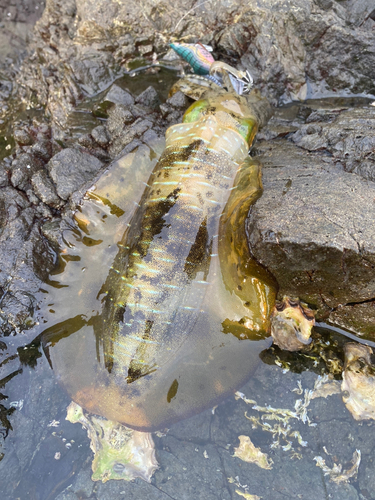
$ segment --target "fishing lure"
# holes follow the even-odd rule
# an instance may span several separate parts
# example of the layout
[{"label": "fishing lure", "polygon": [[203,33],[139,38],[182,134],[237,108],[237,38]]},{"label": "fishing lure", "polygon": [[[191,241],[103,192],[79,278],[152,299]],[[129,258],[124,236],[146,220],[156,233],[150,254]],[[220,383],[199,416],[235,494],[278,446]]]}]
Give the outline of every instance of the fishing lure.
[{"label": "fishing lure", "polygon": [[173,50],[181,57],[190,64],[194,72],[199,75],[209,75],[211,65],[215,61],[213,57],[209,51],[204,45],[200,44],[171,43],[170,45]]},{"label": "fishing lure", "polygon": [[209,80],[221,87],[227,85],[228,78],[230,82],[229,88],[232,88],[236,94],[240,95],[249,93],[253,85],[253,79],[249,71],[239,71],[224,63],[215,61],[213,57],[205,46],[199,43],[195,44],[173,43],[169,45],[181,57],[190,64],[193,70],[196,75],[204,75],[203,82]]}]

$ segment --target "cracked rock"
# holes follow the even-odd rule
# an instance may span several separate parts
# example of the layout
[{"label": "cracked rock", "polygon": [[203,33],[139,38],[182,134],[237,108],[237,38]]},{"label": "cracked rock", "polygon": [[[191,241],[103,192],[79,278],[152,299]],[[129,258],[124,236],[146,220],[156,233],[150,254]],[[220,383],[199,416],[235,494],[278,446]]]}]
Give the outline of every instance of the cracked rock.
[{"label": "cracked rock", "polygon": [[99,146],[103,147],[103,148],[107,146],[110,140],[108,133],[105,127],[100,125],[100,126],[94,128],[91,132],[92,137]]},{"label": "cracked rock", "polygon": [[54,208],[58,208],[62,205],[62,201],[57,195],[53,183],[44,170],[41,170],[34,174],[31,180],[35,193],[41,201]]},{"label": "cracked rock", "polygon": [[[308,119],[309,123],[301,127],[292,137],[293,142],[303,149],[310,151],[324,151],[333,156],[336,164],[348,172],[353,172],[368,180],[375,181],[375,109],[371,107],[354,109],[341,111],[337,110],[330,113],[320,114],[316,112],[311,114]],[[327,121],[328,117],[330,122],[324,126],[322,122]]]},{"label": "cracked rock", "polygon": [[14,130],[13,135],[16,142],[20,145],[29,145],[33,144],[33,140],[26,129],[24,128],[18,128]]},{"label": "cracked rock", "polygon": [[126,130],[125,134],[122,134],[114,139],[108,149],[109,154],[113,159],[117,155],[121,153],[127,145],[131,143],[135,139],[139,139],[146,131],[152,127],[152,122],[146,119],[139,118]]},{"label": "cracked rock", "polygon": [[95,157],[85,152],[72,148],[67,148],[58,153],[51,159],[47,165],[50,175],[56,186],[56,190],[59,197],[64,200],[68,199],[71,193],[79,189],[86,181],[90,180],[93,176],[103,165],[101,161]]},{"label": "cracked rock", "polygon": [[155,108],[160,104],[160,100],[158,95],[155,89],[151,86],[148,87],[148,88],[144,90],[141,94],[137,96],[136,100],[136,104],[137,103],[150,108]]},{"label": "cracked rock", "polygon": [[42,168],[44,163],[34,155],[26,153],[22,153],[12,162],[11,175],[11,182],[13,186],[18,188],[22,190],[26,190],[29,184],[30,179],[33,174],[37,171]]},{"label": "cracked rock", "polygon": [[126,106],[121,104],[115,106],[108,111],[108,120],[106,125],[108,131],[112,137],[116,137],[120,135],[125,125],[132,123],[135,119],[132,113],[128,110]]},{"label": "cracked rock", "polygon": [[113,84],[103,100],[111,102],[115,104],[120,104],[125,106],[129,106],[133,104],[134,104],[134,99],[132,95],[127,91],[123,89],[119,86],[117,84]]},{"label": "cracked rock", "polygon": [[359,176],[337,169],[332,158],[315,153],[308,153],[283,139],[276,142],[263,142],[256,148],[264,165],[263,174],[264,194],[251,209],[248,228],[250,246],[254,257],[270,270],[276,278],[280,288],[279,296],[288,295],[297,297],[318,309],[318,319],[327,319],[344,327],[352,329],[355,323],[355,332],[369,334],[375,339],[375,333],[368,316],[372,315],[372,325],[375,320],[375,309],[370,302],[367,309],[367,318],[363,319],[363,308],[342,307],[346,304],[370,301],[375,297],[375,183],[363,180]]}]

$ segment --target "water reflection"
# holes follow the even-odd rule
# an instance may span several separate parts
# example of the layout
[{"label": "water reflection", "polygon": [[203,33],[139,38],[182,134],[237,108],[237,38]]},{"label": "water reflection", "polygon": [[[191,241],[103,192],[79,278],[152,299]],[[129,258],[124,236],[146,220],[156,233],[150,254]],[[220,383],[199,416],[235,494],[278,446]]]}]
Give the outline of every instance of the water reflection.
[{"label": "water reflection", "polygon": [[[259,356],[262,361],[251,380],[241,388],[242,398],[230,397],[213,412],[209,410],[172,426],[168,434],[156,438],[159,467],[150,486],[142,483],[98,485],[94,488],[97,498],[105,498],[110,488],[111,495],[116,498],[126,495],[132,498],[159,498],[158,495],[171,496],[183,491],[187,498],[228,498],[237,492],[275,499],[287,498],[358,498],[359,492],[365,498],[372,498],[370,473],[374,457],[375,434],[371,420],[358,425],[347,410],[339,393],[312,398],[309,393],[319,390],[320,376],[331,374],[336,381],[340,381],[345,359],[344,351],[348,338],[327,327],[318,326],[314,331],[312,345],[304,351],[292,354],[275,347],[261,350]],[[16,346],[19,339],[5,340],[0,346],[4,353],[13,341],[15,348],[2,363],[1,398],[0,415],[4,445],[0,467],[1,479],[7,478],[4,494],[6,498],[66,499],[74,495],[80,498],[90,497],[94,492],[90,468],[91,457],[85,433],[64,421],[69,399],[51,376],[51,347],[66,340],[70,336],[87,328],[87,335],[94,337],[92,329],[101,307],[96,296],[90,295],[90,268],[82,261],[78,239],[86,247],[95,248],[101,246],[88,244],[85,236],[67,228],[65,235],[68,253],[63,260],[70,270],[66,280],[79,283],[87,305],[85,312],[74,315],[69,307],[68,318],[56,324],[52,295],[66,286],[58,272],[49,284],[48,306],[40,319],[44,332],[32,344]],[[232,456],[241,435],[248,435],[255,444],[274,461],[272,470],[261,470],[254,464],[244,463]],[[357,448],[362,452],[357,481],[354,475],[339,483],[315,465],[322,456],[328,470],[351,461]],[[110,213],[104,210],[91,219],[99,228],[107,223]],[[179,389],[174,379],[168,386],[167,399],[173,400]],[[118,248],[107,247],[106,263],[112,262]],[[95,227],[90,226],[90,241],[98,241]],[[91,265],[97,269],[104,263],[97,260],[93,252]],[[26,403],[21,410],[17,403],[22,400]],[[104,270],[101,279],[105,282],[106,274]],[[76,352],[78,360],[84,354]],[[82,217],[81,226],[86,222]]]}]

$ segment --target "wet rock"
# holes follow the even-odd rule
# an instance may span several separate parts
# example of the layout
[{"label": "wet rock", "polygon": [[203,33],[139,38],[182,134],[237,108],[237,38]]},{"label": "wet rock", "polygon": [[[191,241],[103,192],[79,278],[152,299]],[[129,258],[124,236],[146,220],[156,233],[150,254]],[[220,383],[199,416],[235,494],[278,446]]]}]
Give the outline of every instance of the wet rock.
[{"label": "wet rock", "polygon": [[52,156],[52,145],[50,140],[46,139],[41,139],[36,143],[32,146],[31,150],[32,154],[41,159],[45,162],[48,162],[49,160]]},{"label": "wet rock", "polygon": [[150,108],[156,108],[160,103],[160,99],[155,89],[151,86],[148,87],[148,88],[144,90],[141,94],[138,95],[136,99],[136,103],[137,103]]},{"label": "wet rock", "polygon": [[5,163],[3,162],[1,163],[0,164],[0,188],[9,185],[9,181],[8,168],[7,168]]},{"label": "wet rock", "polygon": [[55,219],[45,223],[41,226],[41,230],[42,234],[46,237],[51,245],[56,249],[57,249],[62,245],[62,240],[61,219]]},{"label": "wet rock", "polygon": [[39,170],[31,179],[31,183],[38,198],[46,204],[54,208],[58,208],[62,206],[62,201],[57,195],[53,183],[44,170]]},{"label": "wet rock", "polygon": [[183,92],[179,91],[174,94],[173,95],[172,97],[168,98],[166,102],[176,109],[186,109],[188,105],[189,101],[189,100],[185,95]]},{"label": "wet rock", "polygon": [[125,106],[129,106],[133,104],[134,104],[134,99],[132,95],[127,91],[122,88],[116,84],[113,84],[103,100],[111,102],[115,104],[121,104]]},{"label": "wet rock", "polygon": [[120,135],[114,139],[112,141],[108,149],[109,154],[113,158],[120,154],[128,144],[129,144],[135,139],[139,139],[146,131],[152,127],[153,124],[150,120],[138,118],[131,126],[127,128],[125,133]]},{"label": "wet rock", "polygon": [[72,192],[77,190],[99,170],[103,164],[99,159],[87,153],[82,152],[77,149],[69,148],[63,150],[52,158],[47,165],[51,177],[55,183],[58,196],[63,200],[67,200]]},{"label": "wet rock", "polygon": [[36,195],[33,190],[34,189],[27,189],[26,191],[26,195],[29,201],[32,205],[38,205],[40,201],[40,200]]},{"label": "wet rock", "polygon": [[94,128],[91,132],[92,137],[99,146],[104,147],[105,147],[109,144],[110,140],[107,130],[104,126],[99,126]]},{"label": "wet rock", "polygon": [[[259,4],[242,0],[233,4],[214,3],[208,11],[204,2],[188,12],[184,1],[163,0],[156,5],[150,0],[141,4],[133,0],[123,5],[113,0],[102,0],[96,3],[90,0],[68,6],[60,0],[48,0],[46,9],[39,23],[34,44],[38,57],[30,55],[19,78],[25,89],[30,89],[51,112],[54,120],[62,124],[70,111],[86,92],[92,94],[104,89],[124,68],[123,64],[138,53],[151,60],[151,53],[155,50],[160,56],[168,50],[165,38],[154,35],[166,31],[169,39],[183,36],[185,40],[199,40],[212,45],[221,59],[227,57],[232,64],[250,68],[260,89],[276,102],[287,101],[331,93],[375,93],[374,81],[375,55],[373,40],[373,7],[370,0],[340,2],[328,0],[307,0],[303,2],[282,0],[276,5],[270,0],[266,0]],[[49,76],[43,75],[47,66],[51,68]],[[347,51],[341,49],[350,46],[350,58]],[[148,41],[138,43],[140,38]]]},{"label": "wet rock", "polygon": [[180,91],[178,91],[170,98],[168,98],[166,102],[160,105],[160,110],[163,118],[169,123],[175,123],[182,120],[182,116],[184,112],[187,108],[189,103],[189,99]]},{"label": "wet rock", "polygon": [[153,52],[153,45],[140,45],[138,48],[138,50],[141,56],[151,55]]},{"label": "wet rock", "polygon": [[178,111],[169,104],[165,103],[160,105],[160,109],[162,117],[169,123],[172,124],[182,120],[181,119],[181,118],[183,114],[182,112]]},{"label": "wet rock", "polygon": [[153,141],[159,138],[160,136],[155,130],[149,129],[143,134],[142,139],[142,140],[145,144],[149,144]]},{"label": "wet rock", "polygon": [[106,125],[109,133],[114,137],[119,136],[123,130],[125,125],[132,123],[135,119],[133,115],[127,108],[125,105],[116,105],[108,111],[108,120]]},{"label": "wet rock", "polygon": [[347,18],[348,22],[353,24],[356,26],[362,26],[368,19],[373,20],[372,18],[375,17],[374,12],[374,3],[370,0],[350,0],[346,2]]},{"label": "wet rock", "polygon": [[90,95],[94,95],[96,93],[105,89],[114,78],[114,74],[111,68],[112,67],[110,55],[105,52],[98,51],[90,47],[86,47],[83,51],[82,55],[82,59],[73,59],[70,64],[72,71],[74,77],[84,92]]},{"label": "wet rock", "polygon": [[11,182],[13,186],[18,188],[22,190],[26,190],[28,186],[31,176],[37,171],[43,167],[44,163],[34,155],[26,153],[22,153],[12,162],[11,175]]},{"label": "wet rock", "polygon": [[95,146],[95,142],[91,134],[85,134],[81,136],[80,136],[78,140],[78,143],[82,146],[88,148],[94,148]]},{"label": "wet rock", "polygon": [[17,143],[22,146],[23,145],[31,145],[33,142],[33,140],[26,129],[15,129],[13,133],[14,138]]},{"label": "wet rock", "polygon": [[365,108],[345,110],[340,113],[338,109],[335,116],[331,111],[330,123],[323,127],[320,122],[326,121],[327,115],[323,115],[321,121],[318,113],[312,113],[308,118],[309,123],[301,127],[292,137],[293,142],[299,146],[309,151],[325,151],[334,157],[336,165],[343,167],[345,171],[355,173],[366,179],[375,181],[375,109],[370,106]]},{"label": "wet rock", "polygon": [[36,213],[25,196],[11,187],[0,189],[0,288],[1,292],[0,309],[0,320],[2,324],[1,330],[3,335],[25,328],[26,324],[35,312],[38,301],[36,297],[39,292],[42,279],[46,279],[53,263],[53,258],[43,239],[41,239],[39,231],[35,221]]},{"label": "wet rock", "polygon": [[[248,230],[250,246],[254,256],[274,274],[280,287],[280,296],[289,295],[298,297],[318,309],[318,319],[327,319],[348,328],[355,324],[357,333],[373,334],[373,328],[369,326],[369,316],[373,311],[372,302],[375,295],[375,242],[374,215],[375,183],[363,180],[357,175],[342,171],[331,156],[323,156],[320,152],[308,153],[284,139],[273,142],[258,144],[257,150],[264,165],[263,176],[264,194],[251,210]],[[350,306],[360,302],[366,303],[367,318],[362,318],[361,310]]]}]

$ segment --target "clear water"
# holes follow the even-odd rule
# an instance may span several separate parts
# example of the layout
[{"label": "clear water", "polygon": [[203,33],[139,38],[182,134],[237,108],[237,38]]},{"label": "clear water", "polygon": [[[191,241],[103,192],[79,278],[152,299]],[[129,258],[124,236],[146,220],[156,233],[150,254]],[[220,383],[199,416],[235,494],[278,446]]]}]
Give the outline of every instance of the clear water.
[{"label": "clear water", "polygon": [[[260,363],[256,373],[240,391],[264,410],[253,409],[254,405],[232,396],[217,407],[174,425],[164,436],[155,436],[156,454],[159,466],[150,484],[138,479],[130,483],[122,481],[110,481],[104,484],[91,482],[91,462],[93,457],[85,430],[66,421],[66,408],[70,402],[64,391],[55,380],[46,356],[42,355],[33,369],[27,365],[6,384],[4,406],[17,408],[9,418],[12,428],[2,447],[4,456],[0,464],[2,499],[60,499],[86,498],[179,499],[222,499],[239,498],[236,490],[266,499],[300,498],[305,499],[345,499],[372,498],[372,491],[375,430],[373,421],[356,422],[345,407],[339,394],[313,399],[306,408],[309,422],[292,417],[286,426],[280,421],[266,419],[273,413],[265,407],[295,411],[296,400],[304,399],[305,390],[313,389],[319,375],[311,370],[294,373],[274,364]],[[355,450],[360,450],[362,457],[357,478],[351,478],[349,483],[336,484],[317,467],[315,457],[321,456],[330,468],[339,463],[348,469]],[[240,435],[247,435],[273,462],[271,471],[233,457]],[[273,363],[278,357],[270,350],[265,359]],[[254,423],[246,417],[256,417],[263,426],[254,427]],[[275,432],[278,426],[286,433],[284,437]],[[276,413],[284,419],[286,411]]]},{"label": "clear water", "polygon": [[[346,408],[340,394],[309,399],[325,371],[325,365],[317,357],[292,354],[284,355],[273,347],[262,354],[257,371],[240,391],[251,403],[233,395],[217,407],[180,422],[154,437],[159,468],[154,474],[150,484],[136,478],[133,482],[115,481],[93,483],[91,479],[91,464],[93,456],[85,430],[65,420],[69,399],[55,379],[48,355],[38,340],[31,344],[32,331],[11,340],[6,339],[8,349],[17,344],[19,356],[0,365],[2,376],[0,383],[0,416],[2,433],[0,437],[0,499],[70,500],[77,499],[169,499],[204,500],[247,498],[251,500],[320,499],[374,499],[375,424],[373,420],[357,422]],[[240,439],[245,434],[267,456],[272,468],[264,469],[233,456]],[[325,341],[339,345],[344,341],[337,333],[320,330]],[[350,476],[351,461],[357,449],[362,453],[358,473]],[[341,479],[332,480],[328,472],[336,465],[342,467]],[[327,467],[325,471],[317,465],[317,457],[324,459]],[[305,402],[305,411],[296,411]],[[7,349],[0,343],[6,358]]]}]

